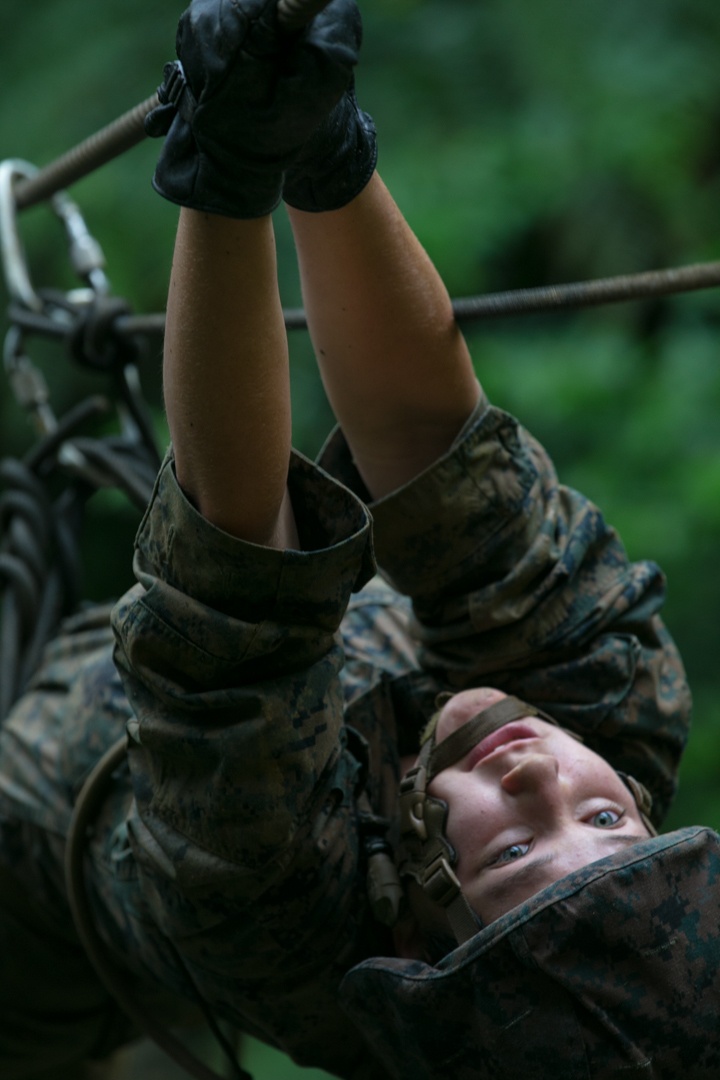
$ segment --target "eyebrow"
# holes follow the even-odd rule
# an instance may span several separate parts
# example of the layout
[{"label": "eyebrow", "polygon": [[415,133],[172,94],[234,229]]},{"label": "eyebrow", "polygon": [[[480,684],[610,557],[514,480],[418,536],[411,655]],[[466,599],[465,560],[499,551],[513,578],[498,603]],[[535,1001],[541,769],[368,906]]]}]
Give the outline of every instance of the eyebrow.
[{"label": "eyebrow", "polygon": [[502,896],[514,886],[524,883],[536,876],[539,870],[555,861],[555,854],[546,854],[523,864],[509,874],[502,875],[502,879],[489,885],[486,895],[487,898],[496,899]]},{"label": "eyebrow", "polygon": [[649,835],[622,834],[613,836],[609,830],[608,833],[600,835],[596,838],[602,842],[629,845],[650,839]]},{"label": "eyebrow", "polygon": [[[536,858],[528,862],[523,861],[522,865],[509,874],[503,875],[501,880],[489,885],[486,895],[487,899],[496,900],[507,894],[514,887],[531,881],[543,867],[550,865],[555,859],[555,855],[551,853]],[[627,846],[646,840],[647,836],[628,834],[613,835],[609,831],[608,834],[598,836],[599,840],[604,843]]]}]

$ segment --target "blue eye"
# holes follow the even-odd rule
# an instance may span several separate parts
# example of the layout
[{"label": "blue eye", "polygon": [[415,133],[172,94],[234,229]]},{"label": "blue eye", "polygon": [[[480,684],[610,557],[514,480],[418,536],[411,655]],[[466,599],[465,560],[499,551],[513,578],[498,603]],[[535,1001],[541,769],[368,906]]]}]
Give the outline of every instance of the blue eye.
[{"label": "blue eye", "polygon": [[531,848],[531,841],[514,843],[505,849],[493,860],[491,865],[503,864],[513,862],[525,856]]},{"label": "blue eye", "polygon": [[608,828],[618,823],[623,815],[612,809],[606,808],[593,815],[590,820],[593,825],[598,828]]}]

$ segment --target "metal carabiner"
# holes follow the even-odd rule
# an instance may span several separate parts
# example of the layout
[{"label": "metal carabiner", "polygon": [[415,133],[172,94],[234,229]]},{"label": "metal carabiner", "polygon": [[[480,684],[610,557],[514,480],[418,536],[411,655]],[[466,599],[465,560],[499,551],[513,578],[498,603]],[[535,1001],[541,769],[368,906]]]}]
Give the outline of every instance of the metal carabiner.
[{"label": "metal carabiner", "polygon": [[69,247],[70,260],[75,273],[89,284],[96,295],[105,296],[109,293],[109,283],[104,271],[105,261],[103,252],[99,243],[90,232],[78,206],[63,190],[52,196],[51,203],[53,210],[64,226]]},{"label": "metal carabiner", "polygon": [[11,387],[19,405],[31,415],[37,431],[42,435],[50,434],[57,428],[57,421],[49,402],[48,387],[42,372],[34,365],[25,352],[22,331],[18,326],[11,326],[6,335],[3,353],[4,366]]},{"label": "metal carabiner", "polygon": [[38,170],[29,163],[18,159],[8,159],[0,164],[0,251],[5,279],[10,297],[29,309],[38,312],[43,311],[43,303],[33,287],[29,275],[24,247],[18,230],[17,209],[14,193],[14,183],[17,178],[31,178]]},{"label": "metal carabiner", "polygon": [[[14,191],[15,180],[34,176],[38,170],[28,162],[16,159],[10,159],[0,163],[0,249],[7,287],[12,298],[30,310],[41,312],[45,309],[43,301],[32,285],[23,244],[18,227],[18,209]],[[105,296],[109,291],[109,284],[104,271],[105,261],[101,246],[89,231],[78,206],[63,190],[54,194],[49,201],[53,211],[64,227],[72,268],[81,279],[88,283],[95,294]]]}]

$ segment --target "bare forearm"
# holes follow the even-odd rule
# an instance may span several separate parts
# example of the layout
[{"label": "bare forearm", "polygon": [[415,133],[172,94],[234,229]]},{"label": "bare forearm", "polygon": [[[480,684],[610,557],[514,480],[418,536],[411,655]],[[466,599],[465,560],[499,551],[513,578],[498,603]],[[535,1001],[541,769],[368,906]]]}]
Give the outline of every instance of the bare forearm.
[{"label": "bare forearm", "polygon": [[164,358],[164,392],[179,482],[202,514],[219,527],[252,542],[285,547],[293,541],[285,495],[290,446],[290,411],[287,346],[277,288],[273,231],[270,218],[240,221],[183,209],[180,217],[169,293]]},{"label": "bare forearm", "polygon": [[454,320],[450,299],[435,269],[377,175],[359,197],[341,210],[317,215],[290,210],[299,259],[305,304],[320,368],[331,404],[344,430],[363,478],[374,497],[379,497],[413,477],[447,449],[477,401],[479,391],[465,342]]}]

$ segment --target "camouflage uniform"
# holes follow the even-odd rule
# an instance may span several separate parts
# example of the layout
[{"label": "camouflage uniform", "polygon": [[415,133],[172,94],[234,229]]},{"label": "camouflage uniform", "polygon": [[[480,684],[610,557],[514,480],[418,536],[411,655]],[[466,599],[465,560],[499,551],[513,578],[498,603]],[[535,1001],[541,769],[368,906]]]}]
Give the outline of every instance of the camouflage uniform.
[{"label": "camouflage uniform", "polygon": [[[389,933],[371,919],[365,894],[365,863],[355,795],[365,786],[377,816],[393,817],[400,753],[411,750],[438,691],[490,684],[540,705],[613,763],[643,781],[653,793],[658,822],[670,803],[689,718],[689,697],[679,656],[657,613],[665,594],[662,574],[652,563],[630,564],[616,535],[584,497],[559,485],[545,452],[509,415],[482,403],[448,453],[406,487],[371,505],[339,431],[329,440],[319,467],[295,455],[289,480],[303,551],[266,550],[224,534],[199,516],[180,491],[168,457],[138,535],[135,569],[139,583],[114,610],[115,673],[103,613],[79,621],[51,649],[30,694],[17,706],[0,743],[0,820],[6,877],[39,907],[30,935],[52,914],[54,942],[72,946],[61,876],[63,840],[77,788],[100,753],[127,725],[129,774],[118,775],[91,840],[88,871],[97,924],[116,956],[139,977],[138,995],[158,995],[160,985],[182,1000],[192,984],[219,1015],[306,1063],[349,1078],[389,1076],[548,1076],[594,1076],[643,1065],[630,1040],[612,1034],[608,1050],[593,994],[604,989],[597,956],[609,916],[592,891],[613,905],[610,985],[620,987],[642,1031],[642,996],[626,975],[628,941],[672,978],[671,944],[688,959],[682,912],[651,891],[658,908],[640,934],[632,913],[643,899],[642,873],[664,858],[670,882],[677,851],[716,850],[714,833],[658,838],[588,867],[517,908],[435,967],[394,959]],[[127,1034],[106,1001],[88,1026],[73,1014],[85,1051],[99,1053]],[[696,947],[693,957],[717,1016],[717,990]],[[573,1003],[576,985],[584,988],[590,1034]],[[584,939],[573,916],[588,914],[598,942]],[[16,1032],[27,1022],[28,1005],[14,1002]],[[0,1025],[0,1060],[14,1060]],[[706,930],[706,916],[693,922],[697,946]],[[373,547],[386,580],[373,577]],[[20,912],[8,899],[3,904],[17,925]],[[556,971],[555,935],[565,964]],[[53,1013],[33,1017],[38,1031]],[[707,1033],[707,1011],[697,1023]]]}]

